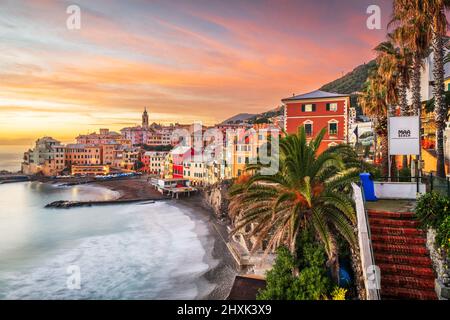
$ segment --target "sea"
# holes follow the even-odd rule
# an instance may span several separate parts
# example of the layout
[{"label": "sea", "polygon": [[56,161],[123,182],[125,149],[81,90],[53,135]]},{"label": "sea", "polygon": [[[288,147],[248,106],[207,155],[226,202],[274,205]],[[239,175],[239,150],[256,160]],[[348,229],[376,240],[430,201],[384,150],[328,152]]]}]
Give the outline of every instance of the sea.
[{"label": "sea", "polygon": [[[100,187],[81,185],[68,187],[36,182],[0,184],[0,299],[205,299],[217,285],[206,278],[205,274],[221,263],[213,258],[211,244],[215,241],[205,220],[195,218],[191,210],[175,201],[85,207],[66,209],[48,209],[45,205],[57,200],[111,200],[119,196],[116,192]],[[11,169],[16,163],[11,161]]]}]

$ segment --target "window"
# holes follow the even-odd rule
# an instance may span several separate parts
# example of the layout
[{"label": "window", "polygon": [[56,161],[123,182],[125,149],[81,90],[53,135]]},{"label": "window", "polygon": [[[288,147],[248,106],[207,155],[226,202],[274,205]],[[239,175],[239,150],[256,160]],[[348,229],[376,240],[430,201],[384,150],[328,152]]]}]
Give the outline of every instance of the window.
[{"label": "window", "polygon": [[329,135],[337,135],[338,130],[338,126],[337,122],[330,122],[329,125]]},{"label": "window", "polygon": [[302,112],[315,112],[316,110],[316,105],[314,104],[303,104],[302,107]]},{"label": "window", "polygon": [[327,103],[326,105],[326,109],[327,111],[331,111],[336,112],[338,108],[338,104],[336,103]]},{"label": "window", "polygon": [[305,123],[304,125],[305,131],[307,136],[312,136],[313,134],[313,130],[312,123]]}]

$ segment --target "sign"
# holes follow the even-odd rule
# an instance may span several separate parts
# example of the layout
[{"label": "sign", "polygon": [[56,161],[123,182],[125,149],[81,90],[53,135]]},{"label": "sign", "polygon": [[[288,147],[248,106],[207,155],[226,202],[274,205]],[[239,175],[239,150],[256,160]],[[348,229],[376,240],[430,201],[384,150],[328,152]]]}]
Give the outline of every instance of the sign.
[{"label": "sign", "polygon": [[389,151],[389,155],[420,155],[420,124],[418,116],[410,116],[408,117],[389,117],[388,120]]}]

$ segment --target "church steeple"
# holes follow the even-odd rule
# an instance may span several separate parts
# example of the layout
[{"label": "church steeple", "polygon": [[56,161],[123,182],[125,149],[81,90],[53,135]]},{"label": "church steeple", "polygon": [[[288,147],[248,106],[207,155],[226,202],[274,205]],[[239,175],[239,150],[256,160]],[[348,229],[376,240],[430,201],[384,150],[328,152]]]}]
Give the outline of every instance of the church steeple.
[{"label": "church steeple", "polygon": [[142,126],[143,128],[147,128],[149,127],[149,123],[148,114],[146,108],[145,109],[142,116]]}]

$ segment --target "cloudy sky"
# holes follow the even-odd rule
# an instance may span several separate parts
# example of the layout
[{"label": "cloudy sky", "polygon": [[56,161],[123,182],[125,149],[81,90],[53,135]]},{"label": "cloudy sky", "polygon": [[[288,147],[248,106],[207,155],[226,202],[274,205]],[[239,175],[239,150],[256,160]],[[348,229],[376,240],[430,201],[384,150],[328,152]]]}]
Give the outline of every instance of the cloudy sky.
[{"label": "cloudy sky", "polygon": [[[385,27],[391,13],[390,0],[178,0],[89,0],[85,1],[29,0],[0,0],[0,144],[28,143],[38,137],[47,134],[66,141],[78,133],[92,132],[100,127],[115,129],[138,123],[144,106],[149,110],[151,121],[167,123],[201,121],[209,125],[240,112],[256,113],[276,107],[284,97],[313,90],[373,58],[373,49],[386,35]],[[383,30],[367,30],[367,7],[373,3],[382,7]],[[67,6],[77,4],[81,9],[81,30],[67,30]]]}]

